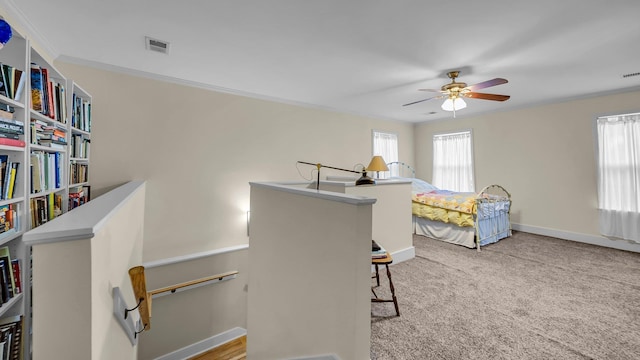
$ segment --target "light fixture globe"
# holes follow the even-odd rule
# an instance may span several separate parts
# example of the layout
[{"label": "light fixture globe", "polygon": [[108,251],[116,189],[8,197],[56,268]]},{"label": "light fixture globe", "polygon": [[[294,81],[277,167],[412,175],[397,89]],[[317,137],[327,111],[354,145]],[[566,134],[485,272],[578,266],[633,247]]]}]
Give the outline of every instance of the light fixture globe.
[{"label": "light fixture globe", "polygon": [[467,104],[466,103],[462,98],[458,97],[451,97],[446,99],[444,103],[442,104],[441,108],[446,111],[455,111],[460,110],[466,108]]}]

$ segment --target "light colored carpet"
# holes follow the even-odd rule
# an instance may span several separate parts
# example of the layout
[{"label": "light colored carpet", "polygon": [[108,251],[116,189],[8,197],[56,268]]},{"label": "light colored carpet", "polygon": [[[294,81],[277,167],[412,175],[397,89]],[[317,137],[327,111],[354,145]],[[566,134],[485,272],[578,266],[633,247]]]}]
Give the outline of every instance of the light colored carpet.
[{"label": "light colored carpet", "polygon": [[[372,304],[371,360],[399,359],[640,359],[640,254],[622,251],[515,231],[513,236],[482,248],[482,252],[415,235],[416,258],[390,267],[402,316],[396,318],[392,303]],[[376,292],[381,296],[389,296],[385,273],[381,272],[381,287]]]}]

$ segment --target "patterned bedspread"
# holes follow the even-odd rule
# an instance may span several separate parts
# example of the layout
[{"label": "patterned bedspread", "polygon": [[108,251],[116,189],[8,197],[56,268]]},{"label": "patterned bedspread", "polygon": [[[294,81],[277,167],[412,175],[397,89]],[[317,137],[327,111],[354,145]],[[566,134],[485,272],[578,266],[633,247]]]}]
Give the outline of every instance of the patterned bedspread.
[{"label": "patterned bedspread", "polygon": [[458,211],[460,212],[472,214],[475,208],[473,208],[477,194],[472,192],[455,192],[447,190],[434,190],[427,193],[421,193],[413,195],[413,201],[424,204],[445,209]]},{"label": "patterned bedspread", "polygon": [[475,211],[474,205],[477,194],[472,192],[464,193],[454,192],[447,190],[434,190],[429,192],[412,194],[412,213],[417,216],[447,223],[453,223],[459,226],[474,226],[473,219],[473,214]]}]

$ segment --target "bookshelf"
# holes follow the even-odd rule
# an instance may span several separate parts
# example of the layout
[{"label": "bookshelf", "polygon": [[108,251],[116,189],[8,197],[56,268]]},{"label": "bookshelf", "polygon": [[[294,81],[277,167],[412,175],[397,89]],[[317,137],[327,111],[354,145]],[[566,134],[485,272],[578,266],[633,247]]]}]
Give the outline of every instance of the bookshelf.
[{"label": "bookshelf", "polygon": [[[0,120],[0,303],[0,329],[4,319],[14,324],[23,324],[22,349],[22,358],[30,359],[31,340],[30,336],[31,320],[31,250],[22,240],[23,234],[88,201],[90,188],[89,166],[91,128],[91,95],[72,80],[67,78],[31,45],[27,37],[12,29],[13,37],[0,51],[1,70],[0,75]],[[17,289],[16,279],[21,279]],[[9,282],[12,289],[6,287]]]}]

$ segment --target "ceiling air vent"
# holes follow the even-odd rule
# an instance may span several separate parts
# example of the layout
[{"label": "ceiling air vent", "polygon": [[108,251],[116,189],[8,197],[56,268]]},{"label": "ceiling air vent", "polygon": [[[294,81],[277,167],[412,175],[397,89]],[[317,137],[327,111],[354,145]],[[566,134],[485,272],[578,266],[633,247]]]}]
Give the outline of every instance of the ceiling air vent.
[{"label": "ceiling air vent", "polygon": [[149,37],[145,37],[146,49],[149,50],[166,54],[168,54],[169,48],[169,43],[165,41],[154,39]]},{"label": "ceiling air vent", "polygon": [[635,72],[637,73],[631,73],[622,75],[623,78],[626,78],[640,75],[640,72]]}]

